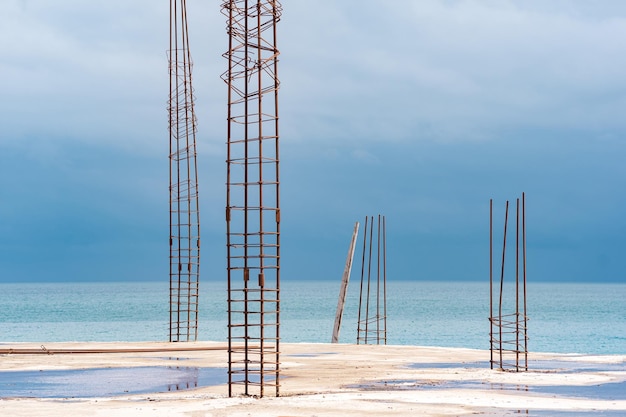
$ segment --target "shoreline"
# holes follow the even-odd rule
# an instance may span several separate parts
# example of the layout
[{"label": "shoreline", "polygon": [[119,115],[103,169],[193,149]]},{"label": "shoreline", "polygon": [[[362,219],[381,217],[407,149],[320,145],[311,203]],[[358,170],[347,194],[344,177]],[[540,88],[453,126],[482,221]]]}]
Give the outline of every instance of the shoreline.
[{"label": "shoreline", "polygon": [[[506,372],[489,369],[489,350],[419,346],[335,344],[325,343],[281,343],[281,396],[258,399],[242,396],[229,398],[222,374],[227,364],[226,342],[59,342],[55,343],[0,343],[0,373],[38,372],[40,376],[50,372],[68,372],[82,370],[130,370],[175,369],[192,370],[218,369],[221,376],[210,385],[160,392],[147,391],[136,393],[121,386],[119,395],[72,396],[71,392],[48,398],[6,395],[8,384],[0,395],[0,414],[15,416],[147,416],[318,416],[483,415],[496,416],[517,413],[539,416],[599,412],[609,416],[626,415],[626,359],[626,355],[598,355],[543,353],[529,353],[529,372]],[[136,380],[160,378],[146,374]],[[81,382],[85,390],[90,382],[88,378]]]}]

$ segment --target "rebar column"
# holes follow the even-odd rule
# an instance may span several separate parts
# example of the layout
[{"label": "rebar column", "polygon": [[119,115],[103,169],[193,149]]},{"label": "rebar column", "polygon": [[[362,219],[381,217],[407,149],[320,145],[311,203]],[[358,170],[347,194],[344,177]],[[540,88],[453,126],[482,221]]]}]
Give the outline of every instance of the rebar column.
[{"label": "rebar column", "polygon": [[278,96],[279,84],[277,69],[279,52],[276,45],[276,29],[282,10],[279,1],[226,0],[222,4],[222,13],[227,17],[228,49],[224,56],[228,61],[228,69],[222,76],[228,87],[227,144],[227,185],[226,206],[227,248],[229,397],[239,394],[264,397],[267,387],[274,389],[274,394],[279,397],[280,351],[280,218],[279,195],[279,137]]},{"label": "rebar column", "polygon": [[[365,226],[363,242],[362,260],[359,305],[357,324],[357,344],[387,344],[386,273],[386,225],[384,216],[378,215],[377,230],[376,236],[374,236],[374,216],[365,217]],[[376,257],[373,252],[374,238],[376,242]],[[377,275],[372,277],[372,270]]]},{"label": "rebar column", "polygon": [[[517,371],[528,370],[528,350],[526,294],[526,238],[525,215],[525,196],[523,192],[520,206],[520,199],[516,199],[515,252],[515,285],[513,291],[505,292],[505,269],[507,234],[509,201],[506,202],[500,279],[498,291],[498,298],[497,311],[494,313],[493,258],[493,203],[490,199],[490,265],[489,269],[490,289],[490,366],[492,370],[496,364],[498,369]],[[515,312],[507,314],[502,313],[505,304],[509,306],[513,304]],[[522,272],[520,277],[520,238],[522,245],[521,250],[522,254],[521,265]],[[520,288],[520,278],[522,282]]]},{"label": "rebar column", "polygon": [[170,43],[168,52],[170,91],[168,104],[170,149],[169,153],[170,193],[170,290],[169,295],[170,317],[169,342],[197,340],[198,332],[198,307],[200,244],[200,231],[196,151],[196,117],[194,111],[194,97],[192,85],[192,64],[189,46],[186,5],[186,0],[170,0]]}]

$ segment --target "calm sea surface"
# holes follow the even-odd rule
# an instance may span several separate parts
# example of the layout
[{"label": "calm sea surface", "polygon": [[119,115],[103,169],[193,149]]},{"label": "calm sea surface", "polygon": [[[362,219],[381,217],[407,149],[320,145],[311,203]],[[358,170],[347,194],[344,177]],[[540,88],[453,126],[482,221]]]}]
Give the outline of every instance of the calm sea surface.
[{"label": "calm sea surface", "polygon": [[[103,341],[165,341],[168,334],[168,282],[143,282],[135,283],[54,283],[0,284],[0,342]],[[583,284],[529,283],[527,292],[529,351],[605,354],[626,354],[626,284]],[[389,344],[459,347],[489,349],[489,283],[465,282],[425,282],[389,281],[387,285],[387,328]],[[281,286],[281,340],[288,342],[330,342],[340,282],[306,282],[284,281]],[[200,328],[199,340],[226,340],[226,289],[223,283],[205,282],[201,284]],[[339,341],[346,343],[355,343],[359,290],[359,282],[353,281],[350,286]]]}]

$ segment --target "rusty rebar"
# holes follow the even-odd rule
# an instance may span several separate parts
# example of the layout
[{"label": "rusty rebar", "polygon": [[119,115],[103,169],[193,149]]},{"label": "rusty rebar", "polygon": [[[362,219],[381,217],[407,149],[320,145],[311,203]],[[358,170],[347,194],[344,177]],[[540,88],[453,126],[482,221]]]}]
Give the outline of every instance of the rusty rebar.
[{"label": "rusty rebar", "polygon": [[[489,278],[490,282],[490,365],[492,370],[496,361],[493,354],[497,352],[499,369],[519,371],[528,369],[528,352],[526,286],[526,253],[525,196],[522,192],[521,208],[519,197],[516,201],[515,250],[515,278],[514,295],[515,311],[510,314],[503,314],[506,250],[509,201],[506,201],[502,252],[500,284],[497,316],[494,316],[493,295],[493,202],[490,199],[490,256]],[[520,291],[520,238],[522,242],[521,248],[522,254],[522,287]],[[522,353],[524,358],[524,364],[520,363]],[[523,311],[520,312],[520,303],[523,303]],[[494,326],[497,330],[497,339],[494,331]]]},{"label": "rusty rebar", "polygon": [[359,304],[358,314],[357,321],[357,344],[360,344],[362,327],[361,326],[363,322],[361,318],[361,314],[363,301],[364,281],[366,245],[367,241],[368,224],[369,217],[365,216],[364,234],[362,252],[361,272],[360,279]]},{"label": "rusty rebar", "polygon": [[[357,344],[365,343],[387,344],[387,313],[386,298],[387,294],[386,283],[386,222],[384,216],[378,215],[376,230],[376,235],[374,235],[374,217],[370,216],[365,218],[365,231],[363,241],[363,248],[357,329]],[[374,254],[374,239],[376,239],[376,254]],[[374,267],[375,277],[371,276]],[[370,226],[368,235],[367,231],[368,223]],[[367,263],[367,275],[365,273]]]},{"label": "rusty rebar", "polygon": [[384,215],[383,218],[383,318],[384,344],[387,345],[387,225],[386,220]]},{"label": "rusty rebar", "polygon": [[516,334],[516,348],[515,352],[516,356],[516,367],[519,368],[519,357],[520,353],[519,346],[520,326],[519,313],[519,244],[520,208],[519,197],[516,201],[516,248],[515,257],[516,261],[515,272],[515,299],[516,319],[515,323],[516,329],[515,336]]},{"label": "rusty rebar", "polygon": [[192,84],[192,63],[189,46],[186,0],[170,0],[170,36],[168,53],[170,94],[168,103],[169,123],[170,223],[170,295],[169,299],[170,315],[169,342],[197,340],[198,334],[198,306],[200,263],[200,229],[196,147],[196,118],[194,108],[194,96]]},{"label": "rusty rebar", "polygon": [[276,27],[283,11],[278,1],[227,0],[222,2],[222,12],[227,18],[228,50],[223,56],[228,59],[228,69],[222,76],[228,87],[227,146],[227,183],[226,198],[228,298],[229,380],[229,396],[236,395],[235,389],[240,387],[244,395],[265,396],[265,387],[273,387],[278,397],[280,384],[280,226],[278,93],[279,85],[277,69],[279,51],[276,42]]},{"label": "rusty rebar", "polygon": [[493,370],[493,345],[494,341],[493,336],[493,270],[493,199],[490,199],[489,206],[489,294],[490,304],[489,308],[490,314],[489,318],[490,326],[490,331],[489,335],[490,339],[490,366]]},{"label": "rusty rebar", "polygon": [[370,228],[369,245],[368,263],[367,270],[367,288],[366,297],[365,316],[367,319],[365,322],[365,344],[369,343],[368,342],[368,337],[370,332],[369,327],[370,320],[371,322],[369,309],[370,303],[371,281],[372,252],[373,246],[373,231],[374,229],[373,216],[371,216],[370,219],[372,227]]},{"label": "rusty rebar", "polygon": [[525,210],[525,194],[523,191],[522,196],[522,230],[523,270],[523,316],[524,324],[523,328],[524,334],[524,367],[527,372],[528,370],[528,345],[527,322],[527,302],[526,279],[526,233]]},{"label": "rusty rebar", "polygon": [[508,216],[509,200],[506,201],[505,218],[504,224],[503,243],[500,284],[498,317],[499,319],[499,346],[500,368],[503,369],[503,339],[502,316],[503,290],[504,284],[505,260],[506,250],[507,230],[508,220]]}]

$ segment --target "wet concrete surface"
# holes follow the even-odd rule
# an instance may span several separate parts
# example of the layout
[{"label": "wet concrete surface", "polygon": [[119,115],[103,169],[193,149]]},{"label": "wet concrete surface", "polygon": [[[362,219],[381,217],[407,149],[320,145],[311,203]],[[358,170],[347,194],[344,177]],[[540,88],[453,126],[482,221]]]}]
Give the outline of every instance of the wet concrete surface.
[{"label": "wet concrete surface", "polygon": [[[626,362],[610,363],[601,363],[553,360],[533,360],[528,363],[529,371],[538,371],[563,373],[590,372],[595,372],[626,371]],[[408,366],[413,369],[435,369],[458,368],[490,368],[489,361],[480,361],[478,362],[451,362],[429,363],[414,363]]]},{"label": "wet concrete surface", "polygon": [[438,369],[461,368],[489,368],[489,361],[480,361],[478,362],[448,362],[426,363],[414,363],[407,366],[412,369]]},{"label": "wet concrete surface", "polygon": [[288,357],[303,358],[307,358],[320,357],[324,355],[334,355],[338,353],[334,352],[319,352],[321,353],[316,353],[314,354],[310,353],[296,354],[284,355]]},{"label": "wet concrete surface", "polygon": [[348,386],[348,388],[359,389],[367,391],[378,390],[400,390],[404,391],[411,390],[446,389],[471,389],[490,390],[508,392],[521,391],[554,396],[592,399],[601,400],[626,400],[626,381],[608,383],[602,384],[578,386],[579,385],[542,385],[532,386],[508,384],[499,384],[475,381],[456,381],[434,382],[406,379],[408,380],[396,380],[374,381],[362,384]]},{"label": "wet concrete surface", "polygon": [[[522,391],[546,395],[551,395],[563,397],[582,398],[601,400],[626,400],[626,381],[618,381],[600,384],[588,385],[536,385],[532,386],[508,384],[499,384],[477,381],[453,381],[437,382],[403,379],[405,380],[395,380],[373,381],[368,383],[353,385],[349,387],[364,390],[417,390],[440,389],[475,389],[501,391]],[[626,372],[626,362],[610,363],[599,363],[568,361],[541,360],[541,361],[529,361],[529,370],[537,372],[560,373],[595,372]],[[448,369],[459,368],[470,369],[489,368],[489,361],[471,362],[412,363],[409,367],[413,369]]]},{"label": "wet concrete surface", "polygon": [[226,384],[228,380],[227,368],[206,368],[175,366],[153,366],[151,367],[102,368],[61,370],[21,371],[8,371],[0,372],[0,398],[24,397],[45,398],[80,398],[99,397],[187,390],[206,386]]},{"label": "wet concrete surface", "polygon": [[477,415],[485,417],[515,417],[519,416],[530,417],[606,417],[624,417],[624,412],[619,410],[615,411],[600,410],[582,411],[569,411],[547,410],[515,410],[503,411],[500,410],[496,411],[486,411]]}]

